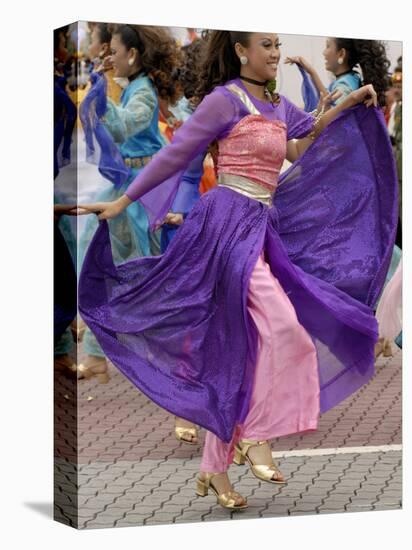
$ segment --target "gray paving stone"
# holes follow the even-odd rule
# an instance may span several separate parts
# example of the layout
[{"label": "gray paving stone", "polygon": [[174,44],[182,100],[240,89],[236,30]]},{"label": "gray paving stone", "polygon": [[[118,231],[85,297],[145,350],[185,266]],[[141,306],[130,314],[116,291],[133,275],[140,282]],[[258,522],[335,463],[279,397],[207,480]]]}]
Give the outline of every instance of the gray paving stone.
[{"label": "gray paving stone", "polygon": [[151,506],[154,508],[159,508],[162,503],[167,502],[169,498],[168,494],[166,497],[161,495],[161,496],[150,495],[142,499],[142,504],[144,504],[144,506]]},{"label": "gray paving stone", "polygon": [[288,507],[286,507],[282,504],[280,504],[276,502],[269,504],[266,509],[265,515],[269,516],[274,515],[288,515]]},{"label": "gray paving stone", "polygon": [[321,487],[329,489],[332,489],[335,484],[336,486],[339,482],[340,483],[339,479],[334,476],[332,476],[328,475],[324,477],[320,475],[319,476],[313,479],[313,483],[307,485],[307,487],[312,487],[310,486],[316,485],[317,487]]},{"label": "gray paving stone", "polygon": [[391,480],[388,484],[388,488],[383,488],[384,493],[391,491],[395,492],[402,493],[403,487],[402,483],[398,483],[394,482]]},{"label": "gray paving stone", "polygon": [[361,473],[345,473],[338,481],[340,482],[344,480],[349,481],[355,482],[360,484],[364,482],[367,479],[368,475],[367,473],[359,474]]},{"label": "gray paving stone", "polygon": [[343,476],[336,485],[336,487],[335,491],[338,489],[343,489],[350,488],[354,490],[360,487],[362,485],[360,484],[366,483],[366,481],[362,482],[358,480],[354,479],[347,479],[346,476]]},{"label": "gray paving stone", "polygon": [[372,487],[368,487],[366,488],[362,487],[361,489],[356,489],[354,497],[365,498],[371,498],[376,497],[379,493],[379,491],[375,489],[375,491]]},{"label": "gray paving stone", "polygon": [[106,510],[99,512],[96,517],[88,521],[92,522],[97,521],[101,524],[107,523],[108,526],[114,526],[115,522],[124,517],[125,513],[126,512],[113,509],[106,509]]},{"label": "gray paving stone", "polygon": [[115,527],[114,519],[113,521],[109,519],[105,518],[97,518],[86,522],[85,521],[84,528],[110,528]]},{"label": "gray paving stone", "polygon": [[381,488],[385,487],[385,480],[381,479],[375,479],[373,478],[373,474],[370,474],[367,478],[367,479],[362,481],[360,485],[361,488],[364,488],[373,491],[375,489],[378,493]]},{"label": "gray paving stone", "polygon": [[403,508],[399,505],[385,504],[379,503],[378,504],[374,504],[372,509],[375,511],[395,511],[400,510]]},{"label": "gray paving stone", "polygon": [[149,517],[154,513],[154,509],[153,506],[140,506],[133,510],[128,512],[124,515],[124,519],[128,521],[136,518],[137,520],[141,520],[145,518],[145,517]]},{"label": "gray paving stone", "polygon": [[186,499],[190,498],[194,498],[196,495],[195,491],[195,487],[189,486],[184,486],[177,492],[172,494],[172,501]]},{"label": "gray paving stone", "polygon": [[302,498],[296,501],[296,506],[301,506],[301,504],[307,505],[310,506],[317,506],[322,504],[322,497],[321,497],[314,495],[303,495]]},{"label": "gray paving stone", "polygon": [[375,507],[371,505],[369,505],[347,504],[345,508],[346,511],[349,512],[355,512],[370,511],[375,509]]},{"label": "gray paving stone", "polygon": [[138,507],[138,503],[131,501],[118,500],[118,501],[112,503],[106,506],[106,510],[109,511],[114,511],[116,514],[121,515],[129,511],[133,511],[136,504],[136,507]]},{"label": "gray paving stone", "polygon": [[56,488],[55,492],[56,496],[58,495],[67,496],[71,498],[69,499],[74,499],[78,493],[79,490],[75,487],[71,485],[58,485],[54,487]]},{"label": "gray paving stone", "polygon": [[372,505],[372,503],[376,501],[376,495],[366,496],[361,496],[354,495],[354,496],[349,498],[349,503],[352,504],[359,506],[363,506],[363,505],[367,506]]},{"label": "gray paving stone", "polygon": [[381,504],[393,505],[400,505],[402,500],[400,495],[393,495],[389,496],[383,495],[377,495],[375,502]]},{"label": "gray paving stone", "polygon": [[[196,513],[186,513],[182,515],[174,518],[174,523],[197,523],[203,521],[203,519],[199,517],[200,516]],[[231,519],[229,518],[231,517],[227,518],[225,519]]]},{"label": "gray paving stone", "polygon": [[147,519],[145,519],[143,523],[148,526],[153,525],[166,525],[174,523],[174,518],[165,514],[160,514],[162,515],[155,515]]},{"label": "gray paving stone", "polygon": [[[402,492],[401,452],[288,457],[276,459],[288,481],[288,485],[277,487],[260,482],[252,476],[249,467],[231,466],[229,474],[237,490],[248,497],[250,507],[242,513],[229,513],[218,506],[213,495],[202,499],[195,495],[195,478],[200,465],[201,447],[186,446],[174,440],[173,417],[146,399],[112,366],[112,379],[108,385],[79,384],[79,406],[80,448],[84,448],[84,460],[80,454],[79,477],[75,465],[60,460],[55,479],[60,479],[66,505],[79,501],[79,522],[83,521],[81,528],[100,528],[114,525],[118,526],[168,523],[175,513],[177,522],[215,521],[316,513],[311,508],[318,506],[319,513],[329,513],[387,509],[400,509]],[[401,353],[388,360],[378,362],[376,377],[353,396],[321,417],[319,430],[306,436],[299,434],[273,440],[273,450],[385,444],[401,441],[401,410],[400,405]],[[94,402],[86,402],[86,396],[93,391]],[[76,499],[76,480],[80,482],[79,499]],[[61,432],[63,437],[70,432],[66,426]],[[73,450],[63,445],[65,452],[73,454]],[[374,497],[377,503],[371,507],[370,500]],[[95,513],[97,518],[90,520],[90,515]],[[201,444],[205,438],[201,430]]]}]

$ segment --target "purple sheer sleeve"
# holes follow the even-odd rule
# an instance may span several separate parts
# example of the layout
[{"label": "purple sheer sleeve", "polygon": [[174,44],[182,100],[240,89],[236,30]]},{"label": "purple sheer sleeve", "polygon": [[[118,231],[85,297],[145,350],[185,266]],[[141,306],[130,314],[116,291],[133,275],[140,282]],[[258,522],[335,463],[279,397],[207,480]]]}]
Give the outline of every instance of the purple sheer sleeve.
[{"label": "purple sheer sleeve", "polygon": [[126,192],[127,196],[133,201],[139,199],[146,208],[149,217],[151,229],[157,227],[163,220],[173,202],[180,181],[190,162],[198,155],[205,150],[210,142],[223,136],[231,126],[237,111],[236,103],[231,99],[231,92],[225,93],[220,86],[206,96],[191,116],[176,132],[171,143],[159,151],[152,160],[138,175],[131,183]]},{"label": "purple sheer sleeve", "polygon": [[282,97],[284,104],[284,111],[285,121],[287,125],[287,139],[299,139],[308,135],[313,129],[315,119],[314,116],[299,108],[283,95]]}]

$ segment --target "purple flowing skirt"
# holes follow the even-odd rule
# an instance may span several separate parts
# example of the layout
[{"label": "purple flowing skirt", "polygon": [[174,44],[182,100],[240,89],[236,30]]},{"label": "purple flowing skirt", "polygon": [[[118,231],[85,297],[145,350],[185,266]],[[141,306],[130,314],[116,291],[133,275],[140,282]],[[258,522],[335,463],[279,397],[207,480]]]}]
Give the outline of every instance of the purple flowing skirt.
[{"label": "purple flowing skirt", "polygon": [[230,441],[236,424],[241,422],[247,414],[256,360],[256,329],[247,312],[247,294],[250,275],[263,247],[266,259],[296,309],[298,319],[312,337],[317,348],[321,389],[321,411],[327,410],[364,384],[373,374],[374,355],[373,350],[377,335],[376,321],[371,310],[347,294],[303,271],[291,262],[278,233],[277,211],[226,188],[219,187],[202,196],[189,215],[165,253],[161,256],[140,258],[116,266],[113,261],[107,221],[101,222],[85,260],[79,286],[80,311],[108,357],[125,376],[152,400],[175,415],[188,419],[213,432],[224,441]]},{"label": "purple flowing skirt", "polygon": [[94,333],[107,356],[126,377],[153,401],[170,412],[202,426],[229,443],[236,425],[243,422],[248,412],[256,362],[257,330],[247,311],[247,294],[251,273],[261,252],[296,310],[297,318],[312,338],[317,352],[320,386],[320,411],[326,412],[370,380],[374,372],[374,345],[378,336],[377,324],[372,309],[383,287],[394,244],[397,218],[397,181],[392,150],[382,114],[379,110],[358,106],[344,112],[332,122],[281,178],[271,208],[225,187],[218,187],[200,197],[163,256],[137,258],[115,266],[113,259],[108,224],[101,221],[87,252],[79,281],[79,307],[82,317]]}]

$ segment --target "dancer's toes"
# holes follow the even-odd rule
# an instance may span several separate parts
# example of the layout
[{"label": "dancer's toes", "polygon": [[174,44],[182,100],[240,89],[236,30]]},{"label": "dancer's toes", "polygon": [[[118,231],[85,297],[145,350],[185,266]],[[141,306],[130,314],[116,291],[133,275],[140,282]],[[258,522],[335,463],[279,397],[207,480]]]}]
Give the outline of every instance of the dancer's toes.
[{"label": "dancer's toes", "polygon": [[193,445],[198,444],[198,434],[196,426],[192,423],[184,419],[179,417],[175,417],[175,433],[177,440],[182,441],[186,443],[193,444]]}]

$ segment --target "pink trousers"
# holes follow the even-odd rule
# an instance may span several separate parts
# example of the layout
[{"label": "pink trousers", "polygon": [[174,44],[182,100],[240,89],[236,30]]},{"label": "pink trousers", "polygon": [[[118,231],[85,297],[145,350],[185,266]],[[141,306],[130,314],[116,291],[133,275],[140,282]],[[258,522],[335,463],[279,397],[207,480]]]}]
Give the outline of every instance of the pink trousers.
[{"label": "pink trousers", "polygon": [[249,411],[243,424],[236,427],[232,441],[226,444],[211,432],[207,431],[200,470],[204,472],[225,472],[232,463],[235,445],[239,439],[268,440],[281,436],[317,428],[319,415],[319,382],[316,349],[310,337],[304,328],[298,321],[294,308],[280,284],[271,272],[268,265],[260,255],[252,273],[249,287],[247,308],[258,330],[258,348],[256,369]]}]

